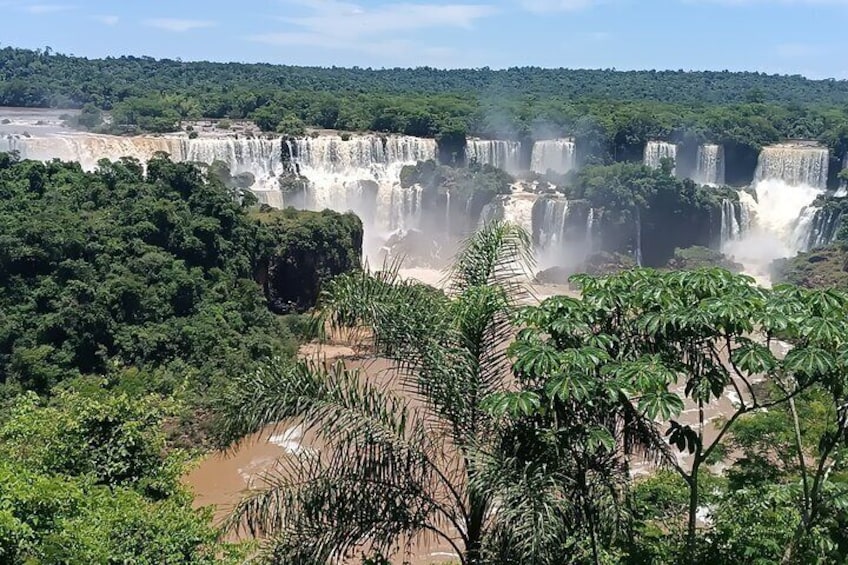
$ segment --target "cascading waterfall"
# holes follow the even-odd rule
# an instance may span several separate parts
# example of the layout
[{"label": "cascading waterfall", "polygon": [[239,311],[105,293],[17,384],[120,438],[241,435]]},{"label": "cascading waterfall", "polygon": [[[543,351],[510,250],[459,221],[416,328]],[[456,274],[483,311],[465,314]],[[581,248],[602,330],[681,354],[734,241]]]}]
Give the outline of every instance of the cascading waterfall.
[{"label": "cascading waterfall", "polygon": [[587,214],[586,225],[586,251],[588,255],[594,252],[594,213],[595,215],[594,208],[590,207]]},{"label": "cascading waterfall", "polygon": [[55,159],[78,162],[85,171],[96,170],[98,161],[104,158],[114,162],[122,157],[131,157],[145,163],[159,152],[168,153],[174,161],[184,160],[184,143],[188,140],[177,136],[146,136],[126,137],[89,134],[70,133],[58,135],[50,135],[41,137],[7,136],[0,138],[0,151],[14,150],[19,152],[21,159],[48,161]]},{"label": "cascading waterfall", "polygon": [[278,177],[283,171],[282,147],[279,139],[252,139],[228,137],[220,138],[200,138],[192,140],[184,140],[182,151],[182,160],[210,164],[218,160],[227,164],[232,174],[250,173],[255,176],[254,192],[275,191],[280,196],[268,196],[269,201],[281,200]]},{"label": "cascading waterfall", "polygon": [[641,214],[640,209],[636,206],[635,219],[636,229],[635,252],[635,259],[637,266],[641,267],[643,262],[642,247],[642,233]]},{"label": "cascading waterfall", "polygon": [[451,231],[451,194],[449,188],[446,192],[445,220],[445,224],[446,234],[450,235]]},{"label": "cascading waterfall", "polygon": [[785,144],[780,144],[775,146],[765,147],[761,152],[755,175],[755,183],[772,180],[779,180],[790,186],[805,186],[820,190],[825,190],[827,182],[829,159],[829,152],[827,148],[812,146]]},{"label": "cascading waterfall", "polygon": [[696,170],[693,180],[699,184],[713,186],[723,185],[725,182],[725,165],[724,146],[713,144],[703,144],[698,147]]},{"label": "cascading waterfall", "polygon": [[278,181],[281,175],[294,170],[304,177],[308,183],[307,207],[315,209],[353,210],[366,220],[373,219],[366,227],[366,238],[384,234],[417,221],[421,214],[421,189],[417,187],[405,189],[400,186],[400,171],[405,166],[436,158],[436,140],[402,136],[360,135],[345,141],[339,136],[331,135],[288,140],[232,137],[188,139],[185,135],[123,137],[75,133],[65,133],[38,137],[0,136],[0,151],[18,151],[22,158],[46,161],[54,159],[79,162],[85,170],[94,170],[101,159],[117,160],[128,155],[146,164],[158,151],[168,153],[174,161],[194,161],[209,164],[216,160],[224,162],[233,174],[250,173],[256,178],[252,188],[261,202],[277,207],[284,204]]},{"label": "cascading waterfall", "polygon": [[810,250],[828,245],[835,242],[842,224],[843,214],[836,210],[817,209],[814,207],[807,207],[799,219],[795,233],[801,240],[796,242],[797,246]]},{"label": "cascading waterfall", "polygon": [[516,141],[470,139],[466,143],[466,163],[476,162],[482,165],[490,165],[504,170],[508,172],[518,172],[521,167],[521,143]]},{"label": "cascading waterfall", "polygon": [[503,202],[503,220],[520,226],[526,230],[529,234],[533,234],[533,208],[536,200],[536,196],[532,194],[517,193],[506,197]]},{"label": "cascading waterfall", "polygon": [[725,242],[739,239],[742,233],[741,218],[737,213],[740,209],[736,202],[729,199],[723,199],[721,206],[721,238],[722,246]]},{"label": "cascading waterfall", "polygon": [[[843,198],[848,196],[848,181],[842,180],[839,185],[838,189],[835,191],[834,196],[839,198]],[[842,170],[848,169],[848,154],[847,152],[843,158]]]},{"label": "cascading waterfall", "polygon": [[540,249],[552,249],[565,244],[565,238],[566,222],[568,218],[569,208],[568,201],[563,198],[544,198],[537,201],[535,205],[542,207],[541,220],[540,225],[534,227],[534,233],[538,234],[535,239],[537,244]]},{"label": "cascading waterfall", "polygon": [[[753,216],[750,229],[737,241],[726,242],[724,252],[743,264],[748,272],[765,280],[768,275],[770,263],[776,259],[791,256],[806,249],[818,238],[814,234],[817,209],[811,205],[818,196],[825,191],[828,172],[828,149],[814,146],[784,144],[764,148],[760,156],[755,176],[754,187],[756,198],[752,205]],[[740,201],[743,194],[751,198],[744,192],[740,192]]]},{"label": "cascading waterfall", "polygon": [[751,228],[756,214],[756,210],[757,202],[749,192],[741,190],[737,192],[738,200],[724,199],[721,205],[721,243],[722,247],[729,242],[736,241],[744,237]]},{"label": "cascading waterfall", "polygon": [[[309,181],[309,207],[318,210],[328,208],[340,211],[352,210],[364,217],[375,216],[375,225],[365,227],[384,234],[394,230],[413,227],[408,225],[420,210],[420,199],[415,195],[416,188],[401,188],[400,174],[403,167],[421,161],[436,160],[436,140],[403,136],[393,136],[383,137],[375,135],[355,136],[345,141],[340,136],[329,135],[292,140],[289,146],[290,158],[300,174]],[[360,202],[351,201],[350,195],[355,186],[362,186],[362,180],[376,184],[375,210],[363,210]]]},{"label": "cascading waterfall", "polygon": [[533,146],[531,158],[531,170],[535,172],[543,174],[550,170],[560,174],[564,174],[576,168],[577,164],[576,151],[576,145],[574,140],[570,138],[536,141]]},{"label": "cascading waterfall", "polygon": [[675,144],[662,141],[648,141],[645,147],[644,154],[644,164],[650,167],[657,168],[661,166],[662,159],[667,158],[673,160],[676,164],[677,158],[677,145]]},{"label": "cascading waterfall", "polygon": [[253,192],[257,197],[259,203],[267,205],[271,207],[280,209],[284,207],[284,204],[281,191],[277,190],[254,190]]}]

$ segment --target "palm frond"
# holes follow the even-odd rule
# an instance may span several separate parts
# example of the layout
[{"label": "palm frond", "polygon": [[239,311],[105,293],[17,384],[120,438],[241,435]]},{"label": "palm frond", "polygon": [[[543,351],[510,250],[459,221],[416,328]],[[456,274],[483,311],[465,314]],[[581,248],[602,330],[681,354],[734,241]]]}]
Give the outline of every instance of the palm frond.
[{"label": "palm frond", "polygon": [[[371,474],[370,467],[340,466],[335,462],[326,462],[316,455],[301,455],[284,462],[278,468],[264,476],[262,489],[245,498],[235,509],[227,525],[232,530],[241,530],[256,536],[273,535],[270,541],[274,555],[286,554],[291,562],[320,563],[342,559],[364,545],[383,551],[390,549],[400,535],[409,536],[424,528],[435,505],[420,478],[396,466],[396,474],[380,479]],[[377,451],[372,455],[390,459],[390,454]]]},{"label": "palm frond", "polygon": [[489,285],[503,287],[516,301],[526,297],[528,292],[525,282],[531,274],[535,261],[532,250],[532,240],[530,234],[520,226],[508,222],[494,221],[488,223],[480,230],[471,235],[464,243],[456,256],[448,273],[449,289],[451,294],[458,295],[471,288]]}]

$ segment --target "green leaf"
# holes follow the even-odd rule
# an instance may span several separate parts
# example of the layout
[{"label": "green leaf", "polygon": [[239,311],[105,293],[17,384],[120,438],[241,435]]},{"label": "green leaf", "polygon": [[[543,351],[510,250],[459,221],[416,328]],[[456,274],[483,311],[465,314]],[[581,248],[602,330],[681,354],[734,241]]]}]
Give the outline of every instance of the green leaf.
[{"label": "green leaf", "polygon": [[672,392],[668,391],[657,391],[644,394],[639,400],[638,406],[650,419],[654,420],[659,417],[663,420],[668,420],[670,417],[679,415],[684,408],[684,404],[681,398]]},{"label": "green leaf", "polygon": [[787,354],[784,360],[784,366],[787,371],[812,379],[825,375],[832,371],[836,368],[836,362],[833,356],[828,352],[816,347],[804,347],[794,349]]},{"label": "green leaf", "polygon": [[590,451],[596,452],[602,450],[609,452],[611,452],[615,449],[616,443],[615,439],[610,432],[606,428],[598,427],[593,427],[589,429],[587,441],[587,446]]},{"label": "green leaf", "polygon": [[546,393],[551,397],[557,398],[564,402],[573,401],[582,401],[590,399],[594,388],[592,378],[585,374],[575,373],[566,373],[550,380],[545,388]]},{"label": "green leaf", "polygon": [[777,365],[777,360],[768,348],[763,345],[752,341],[748,341],[733,351],[731,357],[734,364],[741,370],[751,375],[756,374],[771,374]]}]

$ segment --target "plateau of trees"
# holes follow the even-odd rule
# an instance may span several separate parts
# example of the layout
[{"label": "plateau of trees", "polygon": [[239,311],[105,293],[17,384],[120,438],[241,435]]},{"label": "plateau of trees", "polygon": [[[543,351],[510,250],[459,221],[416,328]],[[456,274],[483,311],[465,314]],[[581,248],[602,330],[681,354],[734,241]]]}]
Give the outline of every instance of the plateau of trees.
[{"label": "plateau of trees", "polygon": [[[709,247],[718,241],[721,227],[721,205],[723,200],[739,201],[736,192],[726,188],[712,188],[700,186],[688,179],[679,179],[672,175],[670,161],[659,168],[652,168],[639,163],[622,163],[584,167],[563,190],[570,201],[570,208],[592,207],[597,225],[597,251],[628,254],[635,258],[639,245],[643,254],[643,265],[661,268],[673,257],[677,248]],[[586,222],[580,217],[580,226]]]},{"label": "plateau of trees", "polygon": [[846,560],[844,528],[848,507],[845,454],[848,414],[845,409],[848,332],[844,316],[848,295],[832,290],[804,290],[786,285],[764,290],[744,276],[717,269],[671,272],[637,269],[611,276],[574,278],[582,296],[549,298],[538,306],[520,307],[524,289],[515,276],[527,262],[529,236],[514,226],[494,222],[472,237],[457,257],[446,292],[399,280],[392,269],[343,277],[328,288],[322,305],[327,321],[370,337],[374,352],[396,362],[396,371],[388,386],[378,385],[344,368],[275,362],[233,384],[224,404],[231,436],[238,437],[284,419],[299,421],[320,440],[320,449],[295,456],[237,509],[231,525],[266,535],[267,556],[274,562],[309,563],[335,561],[363,550],[389,557],[427,533],[452,545],[463,563],[834,563]]},{"label": "plateau of trees", "polygon": [[[357,217],[326,212],[317,214],[260,210],[226,170],[174,163],[162,154],[145,164],[126,158],[116,162],[102,161],[96,172],[84,172],[77,163],[18,161],[16,154],[0,154],[0,563],[242,563],[243,552],[220,542],[209,513],[192,510],[192,497],[179,482],[188,461],[208,441],[210,398],[236,374],[257,369],[271,358],[292,356],[300,334],[310,329],[299,316],[274,317],[257,276],[273,264],[288,264],[289,276],[299,281],[295,298],[303,309],[334,273],[359,268],[362,226]],[[304,264],[306,249],[313,264]]]}]

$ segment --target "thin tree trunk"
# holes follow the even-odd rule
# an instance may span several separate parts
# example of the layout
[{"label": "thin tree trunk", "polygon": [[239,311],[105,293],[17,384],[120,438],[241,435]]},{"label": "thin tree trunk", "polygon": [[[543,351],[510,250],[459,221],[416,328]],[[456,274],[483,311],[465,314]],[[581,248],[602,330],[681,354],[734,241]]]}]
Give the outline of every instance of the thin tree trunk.
[{"label": "thin tree trunk", "polygon": [[467,565],[484,565],[482,550],[483,527],[487,503],[485,499],[470,492],[469,497],[469,509],[466,554],[466,561]]},{"label": "thin tree trunk", "polygon": [[686,562],[691,565],[695,565],[697,561],[696,556],[696,543],[697,513],[699,501],[698,484],[698,473],[701,462],[697,453],[693,464],[691,476],[688,481],[689,487],[689,501],[687,531],[686,546]]}]

